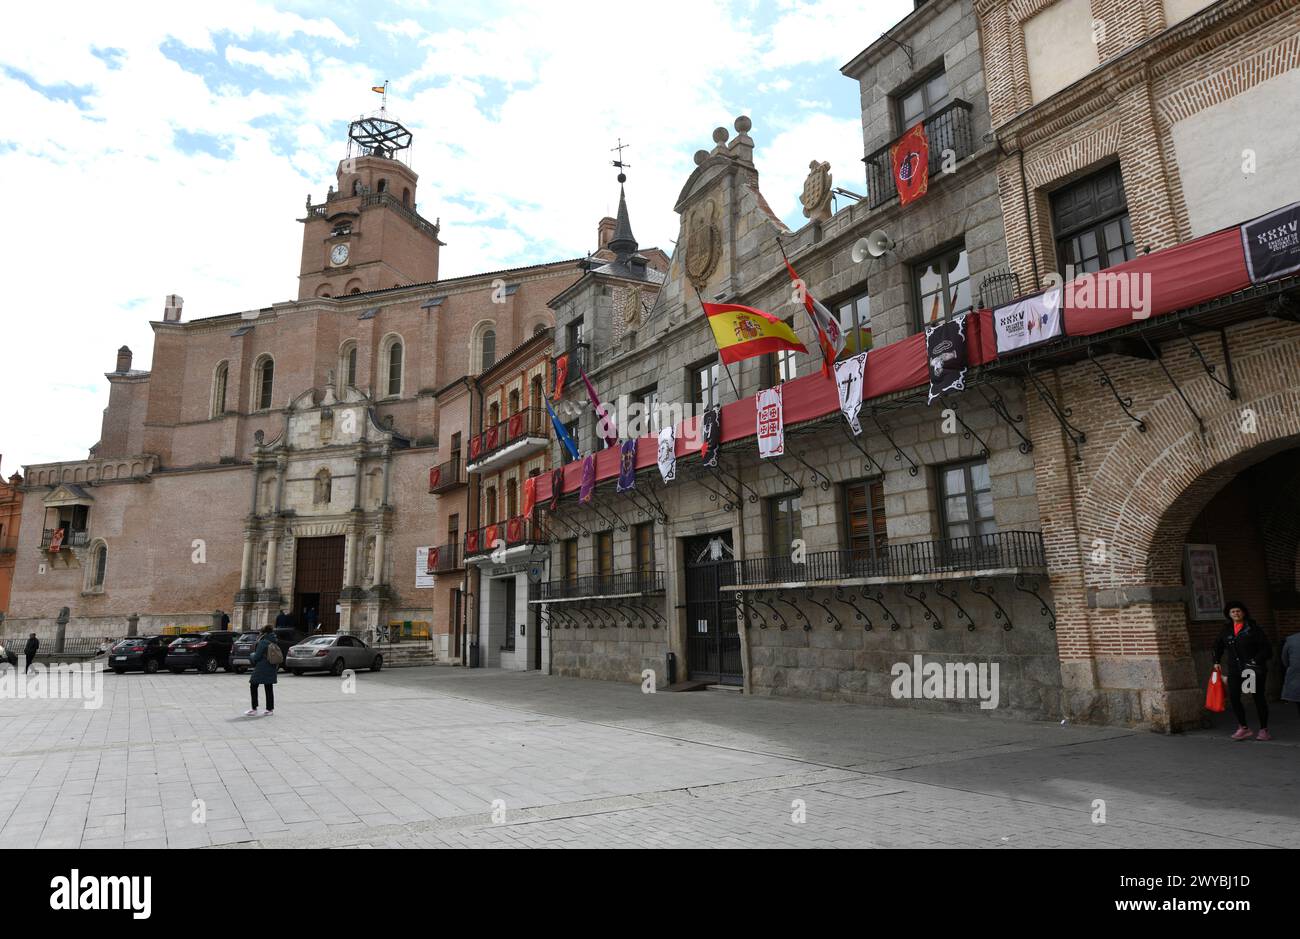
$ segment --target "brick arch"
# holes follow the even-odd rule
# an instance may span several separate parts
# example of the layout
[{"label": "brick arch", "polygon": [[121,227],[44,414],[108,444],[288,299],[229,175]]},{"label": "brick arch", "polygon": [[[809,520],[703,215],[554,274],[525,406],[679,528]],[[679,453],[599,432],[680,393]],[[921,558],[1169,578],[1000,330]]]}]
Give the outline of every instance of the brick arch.
[{"label": "brick arch", "polygon": [[[1080,541],[1085,554],[1098,538],[1105,540],[1110,563],[1087,565],[1088,586],[1105,588],[1147,583],[1174,585],[1182,583],[1181,538],[1205,504],[1241,471],[1285,449],[1300,445],[1300,390],[1286,386],[1300,367],[1300,339],[1294,339],[1268,351],[1235,360],[1240,398],[1231,402],[1207,376],[1183,384],[1183,391],[1206,422],[1204,439],[1192,423],[1183,403],[1172,389],[1145,413],[1146,434],[1129,427],[1097,466],[1079,510]],[[1256,433],[1242,433],[1242,411],[1249,407],[1257,416]]]}]

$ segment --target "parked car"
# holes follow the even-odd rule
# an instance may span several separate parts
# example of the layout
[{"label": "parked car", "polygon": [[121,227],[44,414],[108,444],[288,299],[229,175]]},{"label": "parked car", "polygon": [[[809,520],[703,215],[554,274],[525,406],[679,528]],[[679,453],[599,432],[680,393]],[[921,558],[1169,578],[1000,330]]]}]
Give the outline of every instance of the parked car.
[{"label": "parked car", "polygon": [[141,670],[148,674],[154,674],[163,666],[168,652],[168,643],[175,637],[162,635],[131,637],[116,641],[108,651],[106,665],[117,674],[123,674],[129,670]]},{"label": "parked car", "polygon": [[[232,648],[229,664],[237,674],[244,674],[252,665],[250,657],[261,637],[260,632],[246,632],[237,638]],[[305,638],[305,634],[294,628],[280,628],[274,630],[276,641],[284,655],[286,662],[291,647]],[[280,666],[287,670],[287,665]]]},{"label": "parked car", "polygon": [[314,636],[290,648],[286,661],[287,668],[295,675],[301,675],[307,671],[328,671],[334,675],[341,675],[344,670],[368,668],[371,672],[378,672],[382,667],[382,655],[357,637],[340,634]]},{"label": "parked car", "polygon": [[170,643],[164,665],[176,675],[190,668],[197,668],[200,672],[212,674],[224,667],[229,668],[230,653],[238,633],[233,631],[217,631],[213,630],[179,637]]}]

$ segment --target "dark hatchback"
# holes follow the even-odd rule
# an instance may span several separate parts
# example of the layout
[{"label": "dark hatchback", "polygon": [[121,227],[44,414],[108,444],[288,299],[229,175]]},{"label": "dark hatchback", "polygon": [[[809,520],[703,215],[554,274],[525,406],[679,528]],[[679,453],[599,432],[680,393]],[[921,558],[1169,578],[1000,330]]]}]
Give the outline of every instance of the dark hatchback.
[{"label": "dark hatchback", "polygon": [[[236,673],[242,674],[252,665],[250,657],[261,637],[260,632],[250,632],[239,635],[233,646],[228,663]],[[279,628],[274,630],[274,634],[286,660],[290,647],[305,639],[305,634],[293,628]],[[287,666],[282,665],[281,669],[287,671]]]},{"label": "dark hatchback", "polygon": [[239,634],[234,631],[208,631],[197,634],[179,637],[170,643],[164,664],[171,672],[178,674],[190,668],[197,668],[200,672],[212,674],[224,667],[229,669],[229,658],[232,647]]},{"label": "dark hatchback", "polygon": [[118,641],[109,649],[106,666],[119,675],[129,670],[141,670],[148,674],[154,674],[163,666],[168,650],[168,644],[174,637],[170,636],[154,635],[155,636],[132,637]]}]

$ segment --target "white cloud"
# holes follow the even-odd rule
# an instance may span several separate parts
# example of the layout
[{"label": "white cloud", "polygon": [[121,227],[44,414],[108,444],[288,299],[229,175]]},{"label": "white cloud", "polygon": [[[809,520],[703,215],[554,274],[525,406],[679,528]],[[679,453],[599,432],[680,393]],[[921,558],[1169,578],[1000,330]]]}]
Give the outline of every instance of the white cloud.
[{"label": "white cloud", "polygon": [[233,45],[226,47],[226,58],[229,63],[246,65],[263,71],[275,78],[284,79],[296,79],[307,78],[310,73],[310,66],[306,57],[300,51],[294,50],[279,54],[247,49]]}]

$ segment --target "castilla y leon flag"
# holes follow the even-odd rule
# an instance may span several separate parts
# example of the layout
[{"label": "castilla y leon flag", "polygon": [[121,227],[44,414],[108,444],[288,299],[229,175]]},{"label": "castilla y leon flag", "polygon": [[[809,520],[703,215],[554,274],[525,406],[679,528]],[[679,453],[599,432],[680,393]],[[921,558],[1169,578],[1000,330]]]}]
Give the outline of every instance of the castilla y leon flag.
[{"label": "castilla y leon flag", "polygon": [[928,141],[923,122],[919,122],[904,133],[890,149],[890,159],[893,176],[899,194],[900,206],[905,206],[926,193],[928,189],[928,166],[929,156]]},{"label": "castilla y leon flag", "polygon": [[785,264],[796,289],[796,296],[800,297],[817,333],[823,359],[823,375],[828,378],[832,377],[832,369],[835,361],[845,346],[845,337],[841,327],[834,315],[809,292],[801,278],[797,275],[788,258],[785,258]]},{"label": "castilla y leon flag", "polygon": [[702,303],[719,350],[720,357],[724,365],[756,356],[787,350],[807,352],[806,347],[801,343],[791,327],[772,314],[749,307],[733,304]]}]

